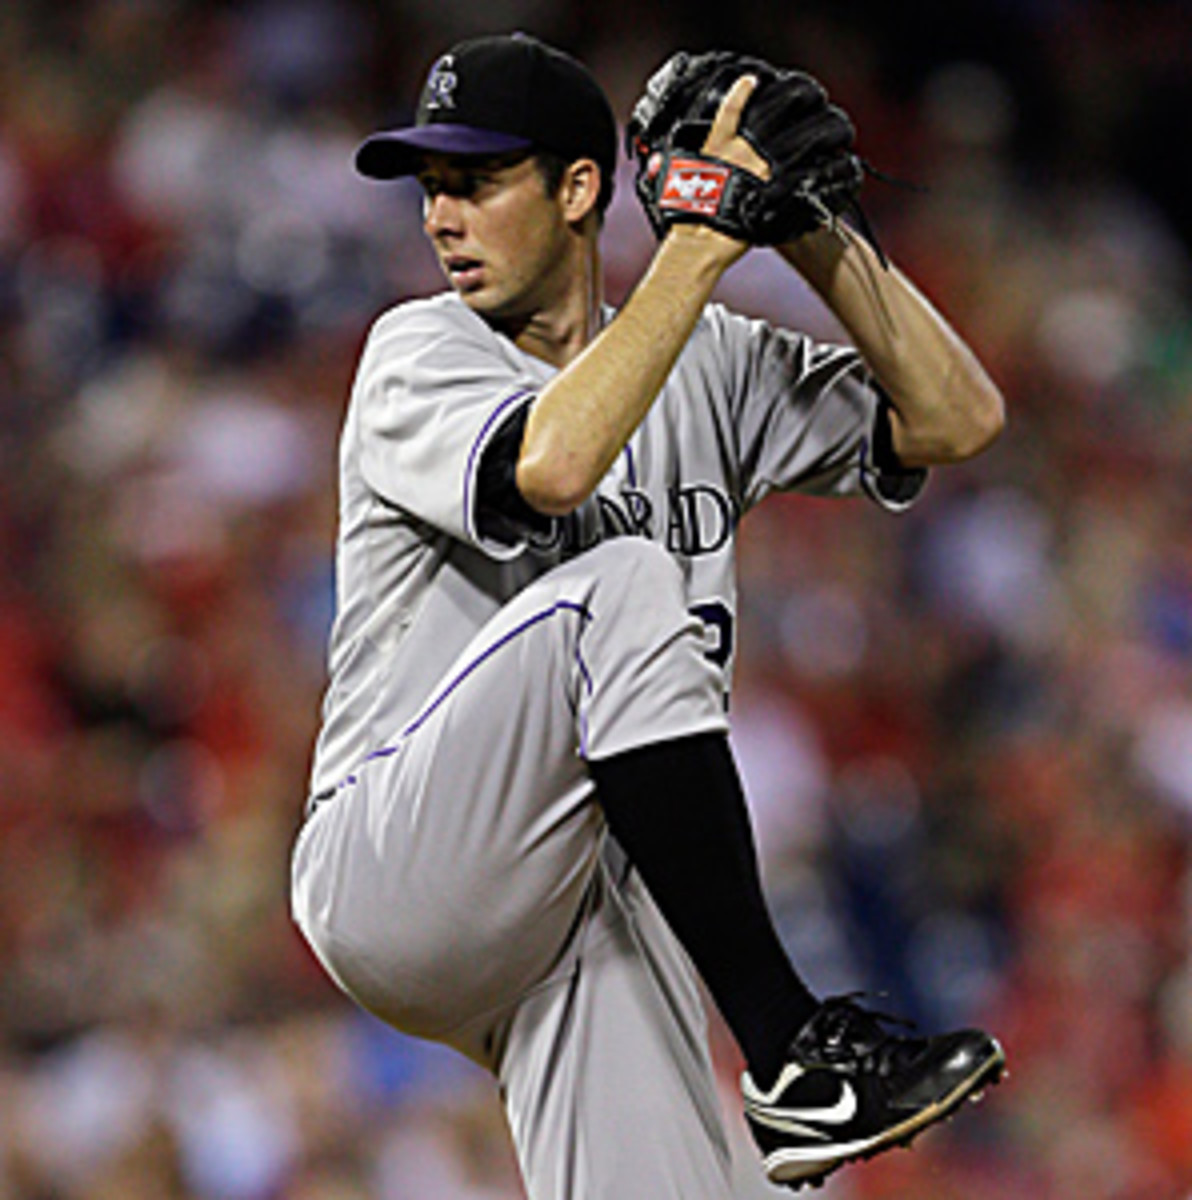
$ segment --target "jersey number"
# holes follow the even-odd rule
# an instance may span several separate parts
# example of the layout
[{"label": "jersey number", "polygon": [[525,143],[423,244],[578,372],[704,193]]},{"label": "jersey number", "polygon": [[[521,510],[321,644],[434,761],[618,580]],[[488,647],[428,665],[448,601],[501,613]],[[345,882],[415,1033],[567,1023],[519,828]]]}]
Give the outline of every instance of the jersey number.
[{"label": "jersey number", "polygon": [[695,605],[690,608],[691,613],[703,621],[708,632],[709,644],[705,655],[718,667],[724,668],[732,654],[734,630],[734,617],[730,609],[723,602],[713,601]]}]

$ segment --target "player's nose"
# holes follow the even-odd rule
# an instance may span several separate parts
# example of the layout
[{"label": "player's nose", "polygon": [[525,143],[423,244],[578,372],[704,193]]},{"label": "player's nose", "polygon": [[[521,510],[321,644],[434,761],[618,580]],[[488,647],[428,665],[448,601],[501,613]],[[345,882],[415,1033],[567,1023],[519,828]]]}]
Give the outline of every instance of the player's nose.
[{"label": "player's nose", "polygon": [[460,231],[460,209],[458,200],[443,190],[433,195],[424,196],[423,211],[424,227],[428,235],[433,238],[436,234],[446,231]]}]

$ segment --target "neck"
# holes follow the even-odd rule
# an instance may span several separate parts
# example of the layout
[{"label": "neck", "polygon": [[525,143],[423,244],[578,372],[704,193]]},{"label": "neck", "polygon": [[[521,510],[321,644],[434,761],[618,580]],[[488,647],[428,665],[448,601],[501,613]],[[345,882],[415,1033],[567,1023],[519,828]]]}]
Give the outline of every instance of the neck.
[{"label": "neck", "polygon": [[522,351],[561,369],[574,360],[595,337],[601,327],[602,275],[599,253],[595,241],[585,239],[578,249],[577,260],[572,269],[564,274],[564,283],[556,297],[513,326],[504,330]]}]

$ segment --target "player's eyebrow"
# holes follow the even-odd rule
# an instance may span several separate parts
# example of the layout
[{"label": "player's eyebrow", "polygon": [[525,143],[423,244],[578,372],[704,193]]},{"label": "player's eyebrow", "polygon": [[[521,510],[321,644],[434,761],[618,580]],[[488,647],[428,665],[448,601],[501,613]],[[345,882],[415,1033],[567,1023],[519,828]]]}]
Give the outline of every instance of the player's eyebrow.
[{"label": "player's eyebrow", "polygon": [[429,194],[445,191],[449,194],[470,192],[477,182],[519,165],[533,156],[530,150],[517,150],[500,154],[470,156],[460,155],[428,155],[422,162],[415,175],[416,182]]}]

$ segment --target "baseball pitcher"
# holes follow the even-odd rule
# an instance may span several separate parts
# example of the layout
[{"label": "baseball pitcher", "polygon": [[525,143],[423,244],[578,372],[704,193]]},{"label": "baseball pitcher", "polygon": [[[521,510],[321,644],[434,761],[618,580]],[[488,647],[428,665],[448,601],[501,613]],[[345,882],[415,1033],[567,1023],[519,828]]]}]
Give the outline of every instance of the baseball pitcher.
[{"label": "baseball pitcher", "polygon": [[[990,444],[1004,421],[1000,393],[951,326],[867,239],[856,201],[864,175],[850,120],[810,75],[727,54],[676,55],[651,78],[627,125],[638,193],[659,245],[633,296],[615,313],[602,300],[599,236],[616,166],[617,128],[602,89],[574,58],[517,34],[463,41],[432,65],[412,127],[378,132],[360,146],[355,165],[368,178],[416,177],[424,192],[424,226],[449,286],[442,294],[393,306],[372,326],[355,378],[341,439],[337,617],[307,813],[293,855],[294,917],[332,978],[357,1002],[401,1030],[452,1045],[495,1074],[531,1200],[728,1200],[730,1159],[706,1042],[701,979],[743,1051],[743,1107],[770,1180],[793,1187],[817,1183],[842,1164],[908,1141],[999,1077],[1005,1057],[996,1039],[977,1029],[908,1037],[852,998],[817,996],[785,955],[766,911],[744,796],[726,738],[737,604],[733,554],[739,520],[773,491],[864,497],[893,512],[913,504],[931,466],[965,460]],[[839,347],[736,315],[709,300],[724,270],[756,246],[771,246],[817,290],[851,337]]]}]

